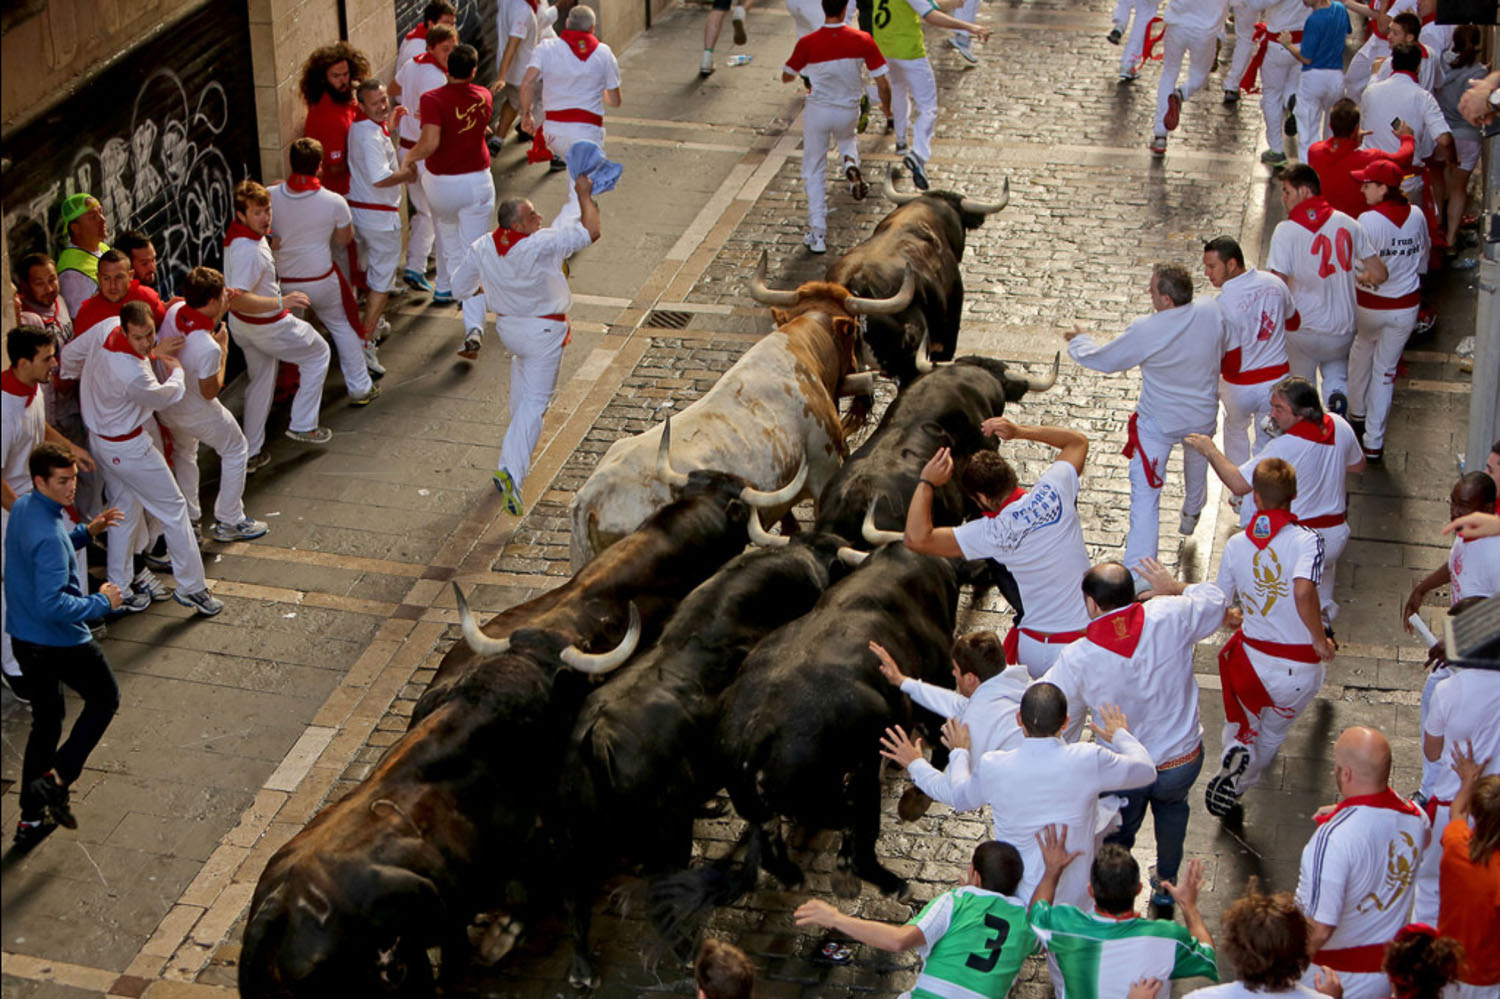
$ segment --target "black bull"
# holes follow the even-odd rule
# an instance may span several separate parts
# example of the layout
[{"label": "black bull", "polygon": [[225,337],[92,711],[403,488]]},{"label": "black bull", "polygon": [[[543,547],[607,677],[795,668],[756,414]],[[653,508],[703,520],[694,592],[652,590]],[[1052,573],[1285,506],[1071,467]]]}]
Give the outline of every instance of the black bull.
[{"label": "black bull", "polygon": [[857,296],[884,298],[892,295],[901,287],[907,267],[917,279],[910,307],[898,314],[865,316],[862,340],[881,369],[904,386],[928,367],[928,350],[935,360],[950,360],[955,354],[965,291],[959,267],[965,249],[966,230],[978,228],[986,216],[1004,209],[1009,197],[1008,179],[999,202],[983,204],[949,191],[929,191],[921,194],[898,192],[888,177],[884,187],[886,196],[899,203],[877,226],[871,237],[832,262],[826,273],[826,280],[841,285]]},{"label": "black bull", "polygon": [[[590,670],[598,665],[576,647],[611,645],[627,630],[652,637],[681,597],[744,547],[751,508],[742,497],[743,479],[719,473],[695,472],[682,495],[635,532],[596,557],[567,584],[499,616],[487,626],[491,647],[479,655],[463,644],[450,651],[407,733],[387,753],[372,776],[320,814],[271,858],[256,887],[243,943],[238,985],[245,997],[346,995],[415,996],[429,993],[433,975],[426,951],[437,946],[451,962],[466,949],[465,928],[472,916],[499,898],[507,881],[536,873],[537,821],[556,788],[557,765],[572,719],[589,686],[583,676],[562,667],[570,661]],[[465,637],[486,644],[470,618]],[[510,639],[504,652],[492,647],[503,631]]]}]

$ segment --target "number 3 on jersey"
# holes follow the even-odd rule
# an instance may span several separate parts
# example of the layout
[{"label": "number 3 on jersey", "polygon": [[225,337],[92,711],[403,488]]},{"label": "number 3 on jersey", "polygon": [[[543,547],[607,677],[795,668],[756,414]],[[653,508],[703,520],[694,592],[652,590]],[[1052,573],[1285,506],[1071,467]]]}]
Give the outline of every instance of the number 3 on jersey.
[{"label": "number 3 on jersey", "polygon": [[992,914],[986,914],[984,918],[985,925],[996,932],[995,936],[985,942],[984,951],[971,953],[965,962],[967,967],[985,973],[992,971],[998,962],[1002,948],[1008,936],[1010,927],[1006,921]]},{"label": "number 3 on jersey", "polygon": [[[1353,240],[1349,230],[1342,228],[1337,230],[1335,239],[1332,243],[1325,234],[1319,234],[1312,243],[1311,250],[1312,255],[1321,257],[1318,272],[1319,278],[1327,278],[1340,269],[1346,272],[1351,270],[1353,259]],[[1337,261],[1337,269],[1333,259],[1336,255]]]}]

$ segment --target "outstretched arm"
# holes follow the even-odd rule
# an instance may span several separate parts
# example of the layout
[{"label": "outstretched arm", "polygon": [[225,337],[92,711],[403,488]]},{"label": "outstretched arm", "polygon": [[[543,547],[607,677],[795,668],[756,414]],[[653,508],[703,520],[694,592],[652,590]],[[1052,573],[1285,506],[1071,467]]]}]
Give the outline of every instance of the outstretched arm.
[{"label": "outstretched arm", "polygon": [[1205,456],[1218,477],[1237,496],[1249,495],[1252,491],[1251,483],[1246,480],[1237,466],[1224,455],[1213,442],[1212,438],[1203,434],[1188,434],[1183,440],[1185,445],[1193,448]]},{"label": "outstretched arm", "polygon": [[804,903],[793,914],[797,926],[815,925],[826,928],[882,950],[898,952],[916,948],[925,943],[925,937],[917,925],[898,925],[863,919],[846,914],[824,901],[814,899]]}]

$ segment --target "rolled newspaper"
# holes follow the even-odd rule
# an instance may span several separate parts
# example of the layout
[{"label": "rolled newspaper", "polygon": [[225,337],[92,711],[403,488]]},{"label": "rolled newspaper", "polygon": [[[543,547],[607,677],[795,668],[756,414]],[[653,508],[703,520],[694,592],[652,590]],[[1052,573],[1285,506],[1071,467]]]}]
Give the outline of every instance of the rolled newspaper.
[{"label": "rolled newspaper", "polygon": [[1438,642],[1437,638],[1427,626],[1419,614],[1413,613],[1408,617],[1408,622],[1423,640],[1429,649]]}]

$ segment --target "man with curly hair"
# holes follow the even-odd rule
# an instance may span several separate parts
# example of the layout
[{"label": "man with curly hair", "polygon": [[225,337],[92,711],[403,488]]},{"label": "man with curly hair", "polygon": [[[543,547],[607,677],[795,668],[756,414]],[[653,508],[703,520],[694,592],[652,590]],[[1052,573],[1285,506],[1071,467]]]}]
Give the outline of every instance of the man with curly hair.
[{"label": "man with curly hair", "polygon": [[343,41],[314,50],[303,65],[299,89],[308,108],[304,135],[321,143],[324,153],[321,180],[324,187],[346,197],[349,190],[349,175],[346,160],[347,133],[358,112],[354,88],[356,83],[370,75],[370,64],[367,57],[348,43]]},{"label": "man with curly hair", "polygon": [[1327,968],[1317,968],[1312,988],[1299,984],[1310,965],[1308,950],[1309,924],[1291,893],[1262,894],[1256,879],[1252,878],[1247,892],[1231,906],[1222,919],[1220,949],[1241,976],[1235,981],[1199,989],[1189,993],[1187,999],[1245,999],[1253,996],[1268,999],[1310,999],[1339,994],[1339,976]]}]

